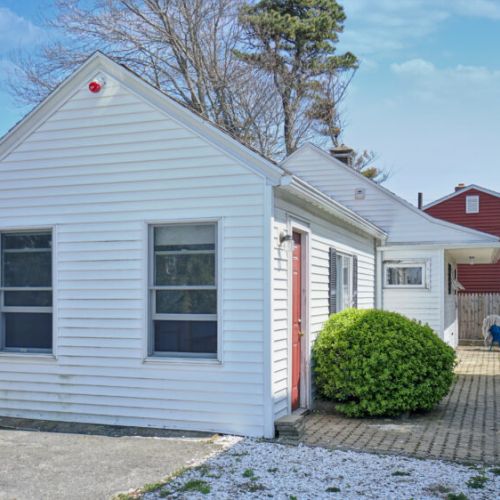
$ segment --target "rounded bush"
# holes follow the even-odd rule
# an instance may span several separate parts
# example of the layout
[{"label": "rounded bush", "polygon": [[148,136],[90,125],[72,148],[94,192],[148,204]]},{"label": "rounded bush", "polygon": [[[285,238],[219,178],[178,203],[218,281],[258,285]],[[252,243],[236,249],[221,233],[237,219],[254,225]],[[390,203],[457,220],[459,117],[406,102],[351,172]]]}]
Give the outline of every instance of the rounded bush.
[{"label": "rounded bush", "polygon": [[337,410],[349,416],[395,416],[407,412],[432,409],[449,391],[454,378],[455,351],[442,341],[430,327],[409,319],[399,314],[385,311],[348,309],[331,316],[324,326],[313,347],[315,382],[320,396],[335,401]]}]

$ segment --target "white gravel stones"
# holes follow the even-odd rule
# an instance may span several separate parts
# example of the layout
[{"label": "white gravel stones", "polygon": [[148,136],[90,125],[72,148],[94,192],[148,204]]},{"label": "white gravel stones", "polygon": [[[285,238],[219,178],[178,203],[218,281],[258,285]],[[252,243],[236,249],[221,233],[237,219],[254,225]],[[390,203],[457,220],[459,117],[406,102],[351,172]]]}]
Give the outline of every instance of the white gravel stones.
[{"label": "white gravel stones", "polygon": [[[333,451],[303,446],[296,447],[233,437],[219,438],[218,443],[226,450],[164,486],[162,490],[144,495],[146,500],[161,498],[182,499],[213,499],[222,500],[271,498],[280,500],[333,499],[382,499],[386,500],[433,499],[491,499],[500,497],[500,475],[495,474],[492,468],[473,467],[434,460],[425,460],[347,451]],[[477,476],[485,478],[482,488],[472,488],[467,485],[468,481]],[[459,497],[447,496],[461,493],[466,496]]]}]

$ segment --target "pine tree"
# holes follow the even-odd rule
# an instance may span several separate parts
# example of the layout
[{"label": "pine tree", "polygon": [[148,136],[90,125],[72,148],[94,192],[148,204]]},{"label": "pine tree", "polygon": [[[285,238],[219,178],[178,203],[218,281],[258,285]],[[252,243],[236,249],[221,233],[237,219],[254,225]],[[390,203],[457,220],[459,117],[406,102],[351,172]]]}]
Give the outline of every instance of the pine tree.
[{"label": "pine tree", "polygon": [[336,55],[336,46],[346,18],[343,8],[334,0],[262,0],[256,3],[245,3],[240,12],[240,21],[246,33],[245,46],[236,53],[242,60],[254,69],[263,71],[271,76],[281,101],[283,116],[283,132],[284,148],[287,155],[295,151],[313,130],[331,138],[334,143],[340,132],[338,124],[338,104],[358,64],[356,57],[350,51],[340,55]]}]

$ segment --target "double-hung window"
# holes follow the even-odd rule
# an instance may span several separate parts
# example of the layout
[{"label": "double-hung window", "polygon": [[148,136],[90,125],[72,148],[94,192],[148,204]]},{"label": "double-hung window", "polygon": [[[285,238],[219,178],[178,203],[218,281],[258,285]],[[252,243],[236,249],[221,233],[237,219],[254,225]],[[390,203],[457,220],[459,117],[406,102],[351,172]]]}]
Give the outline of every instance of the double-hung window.
[{"label": "double-hung window", "polygon": [[3,351],[26,352],[52,352],[52,235],[50,231],[37,231],[35,232],[6,232],[1,235],[1,324],[0,346]]},{"label": "double-hung window", "polygon": [[337,311],[341,311],[353,306],[353,258],[351,255],[337,254]]},{"label": "double-hung window", "polygon": [[467,196],[466,197],[466,213],[469,214],[474,214],[479,213],[480,209],[480,199],[478,195],[469,195]]},{"label": "double-hung window", "polygon": [[358,308],[358,260],[357,256],[337,252],[335,248],[331,247],[329,256],[330,260],[329,267],[330,267],[329,286],[329,310],[330,314],[336,313],[351,307]]},{"label": "double-hung window", "polygon": [[150,288],[152,319],[149,354],[161,355],[216,358],[217,352],[217,225],[213,223],[194,223],[192,224],[177,224],[157,225],[152,227],[151,284]]}]

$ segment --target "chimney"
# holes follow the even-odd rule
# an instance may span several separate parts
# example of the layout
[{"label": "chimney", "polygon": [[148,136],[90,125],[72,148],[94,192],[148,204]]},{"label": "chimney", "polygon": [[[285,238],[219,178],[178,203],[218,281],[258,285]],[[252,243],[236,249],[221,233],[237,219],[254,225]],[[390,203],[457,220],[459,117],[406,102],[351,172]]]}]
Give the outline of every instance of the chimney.
[{"label": "chimney", "polygon": [[420,192],[418,194],[418,207],[421,211],[423,207],[423,194],[424,193]]},{"label": "chimney", "polygon": [[353,166],[354,155],[355,153],[353,149],[343,144],[330,149],[330,154],[337,159],[345,164],[349,166]]},{"label": "chimney", "polygon": [[455,188],[455,192],[457,192],[464,188],[465,188],[465,184],[463,183],[459,183]]}]

